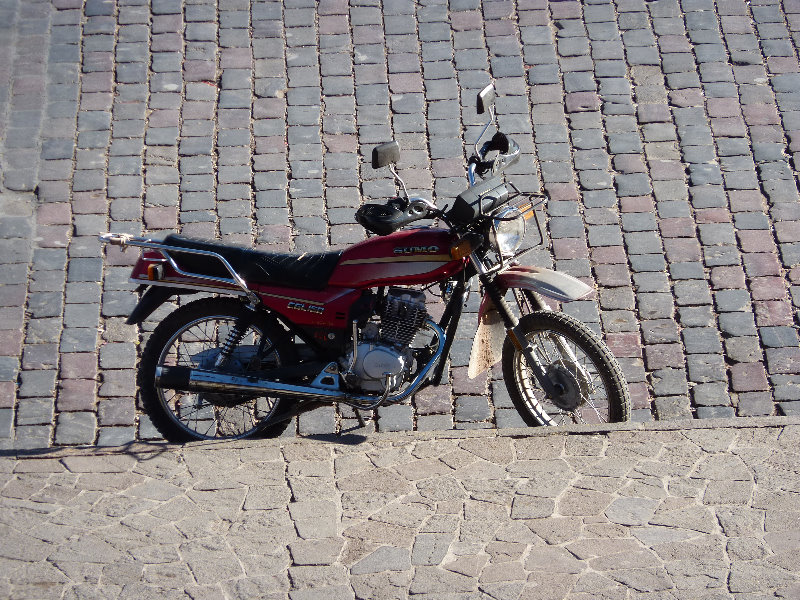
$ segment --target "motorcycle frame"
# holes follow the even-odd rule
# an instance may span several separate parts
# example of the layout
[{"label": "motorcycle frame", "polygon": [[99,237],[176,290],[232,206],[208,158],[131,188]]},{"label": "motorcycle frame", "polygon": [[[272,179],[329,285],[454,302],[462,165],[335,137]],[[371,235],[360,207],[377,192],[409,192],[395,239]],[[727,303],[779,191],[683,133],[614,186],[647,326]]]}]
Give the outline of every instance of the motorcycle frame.
[{"label": "motorcycle frame", "polygon": [[[445,358],[448,357],[453,344],[466,299],[467,291],[467,282],[470,278],[467,277],[467,269],[461,271],[450,298],[445,307],[444,312],[439,322],[439,326],[445,333],[445,345],[442,354]],[[429,381],[429,385],[439,385],[444,374],[445,360],[441,360],[437,366],[433,376]]]}]

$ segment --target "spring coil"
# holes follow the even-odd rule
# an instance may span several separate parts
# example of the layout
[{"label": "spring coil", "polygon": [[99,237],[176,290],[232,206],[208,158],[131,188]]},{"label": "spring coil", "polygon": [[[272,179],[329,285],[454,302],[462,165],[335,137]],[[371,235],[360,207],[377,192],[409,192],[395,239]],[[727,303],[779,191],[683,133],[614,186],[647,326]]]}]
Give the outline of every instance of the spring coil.
[{"label": "spring coil", "polygon": [[220,352],[215,362],[215,366],[219,367],[230,359],[234,349],[241,341],[245,334],[247,329],[240,326],[238,322],[236,322],[229,331],[224,342],[220,348]]}]

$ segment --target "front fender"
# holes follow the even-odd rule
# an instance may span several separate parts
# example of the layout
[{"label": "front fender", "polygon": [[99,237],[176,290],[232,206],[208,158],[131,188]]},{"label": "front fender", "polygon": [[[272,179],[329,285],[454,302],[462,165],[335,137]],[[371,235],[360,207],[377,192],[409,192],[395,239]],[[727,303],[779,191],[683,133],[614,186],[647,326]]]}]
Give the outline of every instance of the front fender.
[{"label": "front fender", "polygon": [[551,270],[532,266],[514,266],[499,274],[495,279],[495,283],[503,290],[513,288],[530,290],[542,295],[564,302],[568,302],[586,298],[594,289],[572,276]]},{"label": "front fender", "polygon": [[503,345],[506,335],[505,327],[501,318],[488,296],[484,296],[481,305],[478,318],[478,326],[472,346],[468,370],[468,376],[471,380],[485,371],[501,359]]},{"label": "front fender", "polygon": [[[525,289],[564,302],[574,301],[586,297],[593,291],[591,287],[571,276],[544,268],[521,266],[514,266],[497,275],[494,281],[502,293],[509,289]],[[502,359],[502,349],[506,334],[504,325],[489,297],[485,294],[480,305],[478,320],[478,328],[473,342],[468,371],[469,378],[474,378]]]}]

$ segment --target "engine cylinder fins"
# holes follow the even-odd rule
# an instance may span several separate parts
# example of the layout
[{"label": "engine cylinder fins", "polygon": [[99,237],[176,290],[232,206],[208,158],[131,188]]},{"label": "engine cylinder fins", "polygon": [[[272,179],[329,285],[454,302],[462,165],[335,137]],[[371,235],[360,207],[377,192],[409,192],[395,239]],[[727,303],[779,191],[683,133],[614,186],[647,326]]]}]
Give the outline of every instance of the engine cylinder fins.
[{"label": "engine cylinder fins", "polygon": [[425,304],[425,294],[421,291],[404,288],[391,287],[387,292],[385,303],[385,308],[381,317],[380,340],[402,347],[410,345],[419,330],[423,325],[428,316]]}]

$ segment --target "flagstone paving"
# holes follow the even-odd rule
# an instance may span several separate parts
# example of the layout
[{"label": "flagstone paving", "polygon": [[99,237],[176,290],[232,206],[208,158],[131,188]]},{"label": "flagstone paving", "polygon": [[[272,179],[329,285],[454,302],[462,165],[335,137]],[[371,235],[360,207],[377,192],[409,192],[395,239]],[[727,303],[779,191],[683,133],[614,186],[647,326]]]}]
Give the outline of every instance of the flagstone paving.
[{"label": "flagstone paving", "polygon": [[5,452],[0,462],[0,596],[14,599],[81,598],[283,598],[296,599],[452,598],[613,600],[797,598],[800,593],[800,454],[800,425],[796,419],[708,420],[680,430],[659,425],[572,432],[513,430],[392,434],[171,446],[141,444],[113,450],[94,449]]}]

